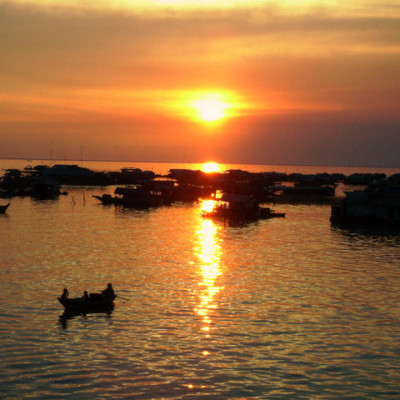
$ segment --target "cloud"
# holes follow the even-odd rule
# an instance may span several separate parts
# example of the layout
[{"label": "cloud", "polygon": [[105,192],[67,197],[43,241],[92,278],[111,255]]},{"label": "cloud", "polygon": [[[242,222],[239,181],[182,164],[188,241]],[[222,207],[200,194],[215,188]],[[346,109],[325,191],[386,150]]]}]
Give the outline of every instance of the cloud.
[{"label": "cloud", "polygon": [[[394,1],[376,6],[369,1],[339,2],[304,2],[302,7],[289,6],[289,2],[253,2],[247,6],[242,2],[234,7],[187,9],[174,8],[160,3],[145,7],[128,7],[125,2],[108,8],[100,1],[76,7],[74,2],[49,2],[39,5],[32,2],[5,2],[1,3],[0,46],[0,133],[11,132],[22,135],[33,122],[37,138],[42,130],[46,141],[50,131],[56,129],[64,135],[73,130],[78,135],[98,135],[99,142],[107,143],[107,131],[114,129],[120,141],[141,143],[142,148],[151,148],[151,143],[186,145],[180,136],[190,128],[198,141],[200,128],[180,119],[178,114],[168,113],[167,103],[174,101],[178,93],[208,89],[233,91],[246,102],[242,119],[231,120],[238,126],[228,125],[238,141],[247,131],[250,144],[252,136],[256,142],[266,135],[260,121],[274,121],[274,131],[278,137],[291,128],[289,121],[299,121],[299,130],[309,142],[307,115],[314,121],[312,131],[314,135],[332,124],[333,119],[321,117],[329,114],[343,122],[336,124],[338,132],[344,126],[358,138],[367,121],[377,130],[382,125],[397,126],[399,119],[397,106],[400,102],[398,72],[400,65],[400,10]],[[223,142],[215,139],[215,145],[223,146]],[[146,140],[141,136],[142,131],[147,135]],[[256,153],[258,148],[248,145]]]}]

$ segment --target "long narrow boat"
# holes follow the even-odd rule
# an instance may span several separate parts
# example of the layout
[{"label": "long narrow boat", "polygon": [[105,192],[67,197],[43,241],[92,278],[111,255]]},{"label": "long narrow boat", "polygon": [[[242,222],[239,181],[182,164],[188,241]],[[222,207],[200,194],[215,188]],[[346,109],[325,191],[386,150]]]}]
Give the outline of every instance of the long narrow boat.
[{"label": "long narrow boat", "polygon": [[0,214],[4,214],[10,205],[10,203],[9,203],[5,205],[0,205]]},{"label": "long narrow boat", "polygon": [[105,297],[100,294],[91,294],[89,298],[87,299],[81,297],[77,298],[71,298],[63,299],[60,297],[58,297],[59,302],[65,307],[65,311],[77,313],[92,312],[98,312],[105,311],[103,312],[111,311],[114,307],[114,301],[116,297],[115,295],[111,297]]}]

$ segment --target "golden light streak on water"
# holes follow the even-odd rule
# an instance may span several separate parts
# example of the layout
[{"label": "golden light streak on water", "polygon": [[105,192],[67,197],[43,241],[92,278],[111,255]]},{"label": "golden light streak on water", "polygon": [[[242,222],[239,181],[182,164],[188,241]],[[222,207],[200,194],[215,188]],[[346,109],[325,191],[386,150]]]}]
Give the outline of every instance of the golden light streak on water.
[{"label": "golden light streak on water", "polygon": [[[196,233],[198,241],[198,245],[195,249],[195,254],[200,262],[200,275],[201,279],[199,283],[200,290],[199,295],[199,303],[195,310],[196,314],[202,318],[202,325],[201,330],[209,336],[211,322],[212,324],[211,314],[217,307],[214,298],[223,288],[217,285],[216,281],[221,274],[221,256],[222,252],[221,247],[218,243],[217,238],[218,229],[221,229],[211,220],[199,220],[199,228]],[[204,355],[209,354],[206,351]]]},{"label": "golden light streak on water", "polygon": [[[75,399],[102,397],[124,399],[246,399],[273,398],[285,400],[319,398],[399,398],[400,366],[399,328],[400,324],[400,238],[398,234],[379,233],[367,230],[356,231],[332,227],[329,222],[330,206],[323,204],[284,204],[287,218],[236,224],[201,219],[199,204],[180,204],[148,210],[139,210],[100,206],[92,197],[112,189],[68,187],[69,195],[50,201],[38,201],[27,197],[13,198],[8,214],[0,216],[0,267],[2,275],[0,340],[2,347],[0,388],[4,398],[56,398],[63,394]],[[93,313],[65,318],[57,297],[65,286],[73,296],[80,296],[83,290],[100,291],[108,281],[112,283],[120,297],[112,314]],[[98,169],[108,171],[108,164]],[[1,167],[13,168],[11,163]]]},{"label": "golden light streak on water", "polygon": [[215,200],[203,200],[203,202],[201,204],[201,211],[210,212],[212,211],[215,206],[216,202]]}]

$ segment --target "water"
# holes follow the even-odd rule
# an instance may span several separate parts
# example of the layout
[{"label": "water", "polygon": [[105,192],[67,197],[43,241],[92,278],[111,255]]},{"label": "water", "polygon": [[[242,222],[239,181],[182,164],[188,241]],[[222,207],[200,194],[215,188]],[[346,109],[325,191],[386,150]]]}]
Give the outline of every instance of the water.
[{"label": "water", "polygon": [[[400,237],[396,234],[348,231],[330,227],[330,205],[281,204],[276,209],[285,212],[287,217],[234,226],[200,218],[200,204],[170,206],[147,211],[127,210],[99,205],[92,195],[112,192],[111,188],[67,188],[69,195],[54,201],[38,201],[28,198],[14,198],[6,215],[0,215],[1,288],[0,295],[0,398],[133,399],[394,399],[400,398]],[[102,289],[111,281],[117,293],[128,300],[118,299],[112,314],[91,314],[65,318],[56,298],[67,286],[71,296]]]},{"label": "water", "polygon": [[[202,170],[203,164],[199,163],[167,163],[145,162],[122,162],[112,161],[108,162],[100,161],[89,161],[81,160],[77,161],[59,160],[34,160],[12,159],[0,159],[0,169],[15,168],[22,169],[27,166],[63,164],[74,164],[97,171],[118,171],[123,168],[139,168],[143,170],[150,170],[157,174],[166,175],[170,169],[178,169],[183,168],[197,170]],[[280,165],[234,164],[228,164],[219,164],[222,172],[231,169],[240,169],[255,173],[262,172],[280,172],[289,174],[292,173],[312,174],[319,173],[343,173],[347,175],[355,173],[384,173],[389,176],[400,172],[399,168],[364,167],[313,166]]]}]

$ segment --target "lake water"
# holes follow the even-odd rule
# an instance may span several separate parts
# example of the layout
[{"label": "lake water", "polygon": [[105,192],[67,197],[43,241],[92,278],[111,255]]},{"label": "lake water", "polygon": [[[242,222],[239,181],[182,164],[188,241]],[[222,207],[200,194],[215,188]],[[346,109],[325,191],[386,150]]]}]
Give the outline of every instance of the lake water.
[{"label": "lake water", "polygon": [[[142,211],[99,205],[92,195],[112,192],[113,188],[66,187],[70,195],[51,201],[39,201],[28,198],[13,198],[7,214],[0,216],[1,289],[0,294],[0,398],[77,399],[359,399],[399,399],[400,393],[400,236],[383,232],[351,231],[330,227],[330,205],[279,204],[275,208],[286,213],[286,217],[236,226],[202,219],[200,215],[201,204],[177,205]],[[111,281],[119,297],[111,314],[90,314],[65,318],[57,298],[66,286],[72,296],[80,296],[84,290],[95,291],[103,289]]]}]

